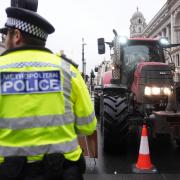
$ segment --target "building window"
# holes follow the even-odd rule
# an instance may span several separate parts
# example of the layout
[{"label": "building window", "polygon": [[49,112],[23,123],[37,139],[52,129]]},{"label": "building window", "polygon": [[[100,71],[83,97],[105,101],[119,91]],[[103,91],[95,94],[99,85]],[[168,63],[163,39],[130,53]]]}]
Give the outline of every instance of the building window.
[{"label": "building window", "polygon": [[140,19],[138,19],[138,23],[141,24],[142,24],[142,20]]},{"label": "building window", "polygon": [[178,31],[180,30],[176,31],[176,43],[180,43],[180,31]]},{"label": "building window", "polygon": [[134,25],[132,28],[132,32],[135,33],[136,32],[135,27]]},{"label": "building window", "polygon": [[178,43],[180,42],[180,13],[179,11],[176,15],[175,20],[175,38],[176,38],[175,42]]},{"label": "building window", "polygon": [[176,60],[177,64],[175,65],[180,66],[180,57],[178,53],[176,56]]},{"label": "building window", "polygon": [[177,62],[175,60],[175,55],[173,55],[172,59],[173,63]]},{"label": "building window", "polygon": [[180,25],[180,11],[176,14],[175,21],[175,25]]},{"label": "building window", "polygon": [[138,30],[139,33],[141,33],[141,27],[139,27]]}]

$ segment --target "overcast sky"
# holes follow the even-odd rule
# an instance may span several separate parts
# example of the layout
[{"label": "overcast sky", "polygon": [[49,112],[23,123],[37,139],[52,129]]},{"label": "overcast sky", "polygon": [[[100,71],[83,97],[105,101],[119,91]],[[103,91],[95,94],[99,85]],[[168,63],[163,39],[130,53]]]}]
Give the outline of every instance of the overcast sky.
[{"label": "overcast sky", "polygon": [[[38,13],[52,23],[56,29],[54,34],[53,34],[48,37],[47,46],[50,49],[55,53],[62,49],[64,50],[68,57],[72,58],[75,62],[79,64],[79,68],[81,71],[82,57],[82,38],[84,38],[86,44],[85,49],[85,57],[87,64],[87,72],[89,72],[104,59],[105,55],[98,55],[97,50],[97,38],[104,37],[106,41],[112,41],[113,37],[112,29],[116,29],[119,34],[129,36],[130,19],[136,10],[138,5],[139,10],[143,13],[147,24],[163,6],[166,2],[166,0],[63,0],[39,0]],[[0,7],[0,26],[3,26],[6,20],[5,8],[10,5],[10,0],[1,0]],[[107,46],[107,54],[110,52]]]}]

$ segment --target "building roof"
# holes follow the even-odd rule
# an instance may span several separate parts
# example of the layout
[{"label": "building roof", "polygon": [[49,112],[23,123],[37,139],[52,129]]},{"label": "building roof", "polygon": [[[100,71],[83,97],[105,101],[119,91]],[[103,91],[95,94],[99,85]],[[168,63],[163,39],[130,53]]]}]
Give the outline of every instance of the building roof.
[{"label": "building roof", "polygon": [[137,11],[132,15],[132,19],[139,18],[140,17],[144,18],[143,14],[140,12],[138,7],[137,6]]}]

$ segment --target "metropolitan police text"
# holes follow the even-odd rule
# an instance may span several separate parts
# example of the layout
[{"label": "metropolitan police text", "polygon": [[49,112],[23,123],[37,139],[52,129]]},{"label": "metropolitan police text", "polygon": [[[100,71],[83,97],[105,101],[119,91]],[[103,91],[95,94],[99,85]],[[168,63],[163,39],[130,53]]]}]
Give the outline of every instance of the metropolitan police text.
[{"label": "metropolitan police text", "polygon": [[47,92],[60,91],[60,72],[58,71],[43,71],[39,72],[1,72],[1,94],[29,93]]}]

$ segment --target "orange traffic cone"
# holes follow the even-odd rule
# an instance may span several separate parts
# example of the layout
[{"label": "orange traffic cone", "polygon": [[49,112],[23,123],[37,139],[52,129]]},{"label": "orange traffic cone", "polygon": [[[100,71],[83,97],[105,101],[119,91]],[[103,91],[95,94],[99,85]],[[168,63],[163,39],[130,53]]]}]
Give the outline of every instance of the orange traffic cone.
[{"label": "orange traffic cone", "polygon": [[157,171],[154,166],[151,162],[149,150],[148,137],[147,129],[146,125],[143,125],[141,139],[139,153],[138,161],[137,162],[133,167],[133,172],[138,173],[156,173]]}]

